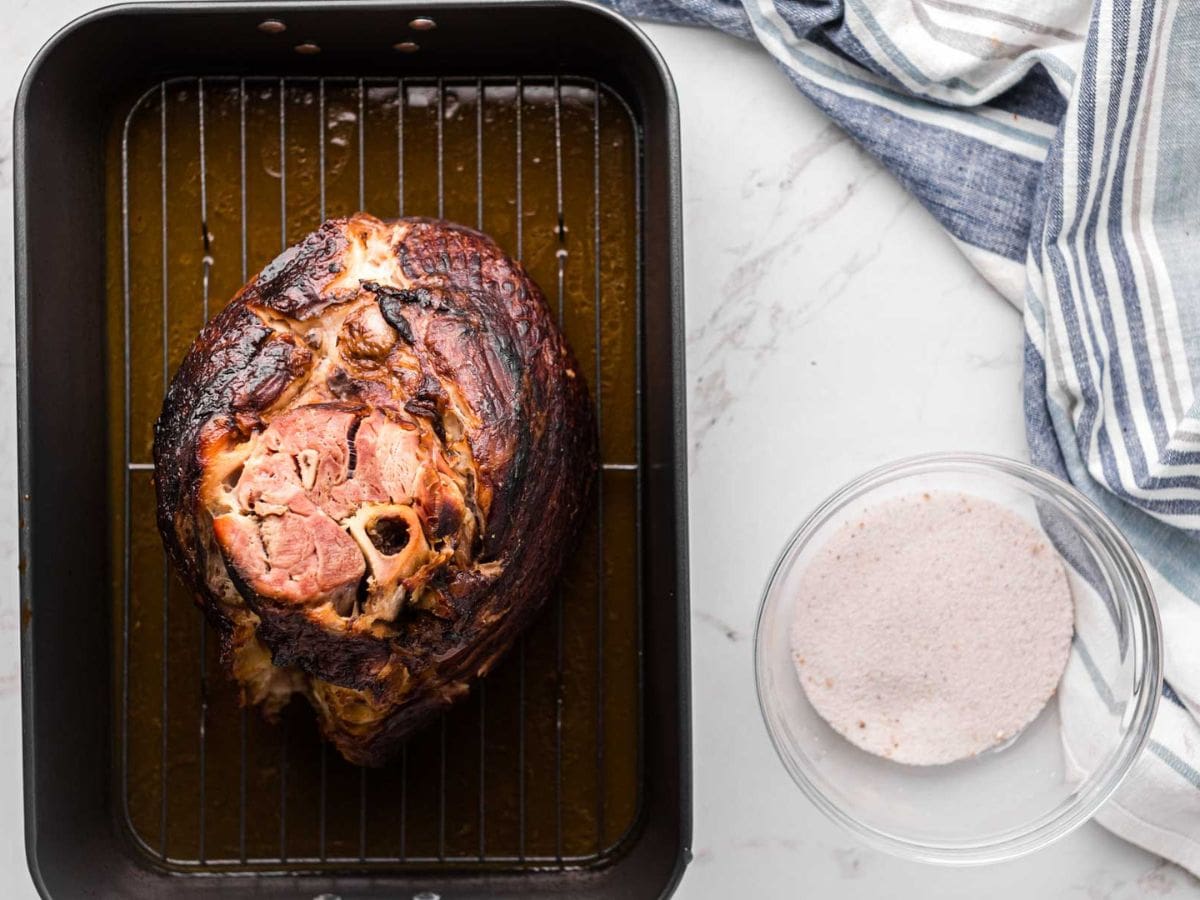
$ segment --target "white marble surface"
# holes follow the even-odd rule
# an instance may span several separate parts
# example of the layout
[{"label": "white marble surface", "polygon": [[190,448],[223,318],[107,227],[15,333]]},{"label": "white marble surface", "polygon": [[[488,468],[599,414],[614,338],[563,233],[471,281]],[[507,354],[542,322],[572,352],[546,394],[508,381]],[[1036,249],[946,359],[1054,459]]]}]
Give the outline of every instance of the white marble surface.
[{"label": "white marble surface", "polygon": [[[761,584],[778,550],[805,511],[844,480],[881,461],[935,449],[977,449],[1022,457],[1019,316],[974,273],[928,215],[886,174],[805,103],[767,56],[748,44],[705,31],[651,25],[648,30],[674,72],[682,108],[688,337],[695,791],[694,858],[678,897],[939,897],[1200,898],[1200,882],[1090,824],[1045,852],[1004,866],[956,871],[905,863],[864,848],[823,818],[795,789],[770,748],[753,695],[751,635]],[[11,115],[18,81],[36,48],[62,23],[95,4],[89,0],[0,0],[0,249],[0,633],[0,897],[34,896],[24,859],[21,804],[12,322]]]}]

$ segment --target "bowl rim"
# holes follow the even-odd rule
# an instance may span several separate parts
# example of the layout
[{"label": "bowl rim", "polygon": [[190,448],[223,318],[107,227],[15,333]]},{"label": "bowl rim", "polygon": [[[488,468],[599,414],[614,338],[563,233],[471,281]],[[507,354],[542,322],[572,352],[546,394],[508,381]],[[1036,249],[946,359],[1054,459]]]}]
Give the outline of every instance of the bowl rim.
[{"label": "bowl rim", "polygon": [[[993,454],[974,452],[938,452],[906,457],[873,468],[844,484],[819,503],[788,538],[772,567],[761,596],[754,632],[755,687],[760,713],[772,745],[786,771],[809,800],[828,817],[870,845],[902,858],[946,865],[979,865],[1014,859],[1050,845],[1090,819],[1126,778],[1149,741],[1163,687],[1161,626],[1156,599],[1140,558],[1120,531],[1093,501],[1068,482],[1029,464]],[[861,821],[827,796],[785,750],[782,737],[772,719],[772,704],[768,701],[764,679],[764,622],[772,592],[784,567],[838,508],[889,482],[910,475],[945,473],[999,475],[1035,484],[1059,507],[1084,520],[1092,529],[1128,591],[1134,612],[1131,647],[1133,655],[1133,707],[1126,732],[1104,766],[1082,783],[1076,800],[1031,822],[979,841],[918,841]]]}]

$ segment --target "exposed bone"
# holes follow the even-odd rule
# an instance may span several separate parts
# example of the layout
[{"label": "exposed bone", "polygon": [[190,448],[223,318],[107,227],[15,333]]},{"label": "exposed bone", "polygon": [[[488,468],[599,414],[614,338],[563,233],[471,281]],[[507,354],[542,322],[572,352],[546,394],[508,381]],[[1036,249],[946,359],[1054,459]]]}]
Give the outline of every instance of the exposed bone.
[{"label": "exposed bone", "polygon": [[[411,506],[392,504],[366,504],[347,523],[351,535],[356,540],[366,559],[370,572],[367,583],[367,598],[363,608],[363,612],[388,621],[394,621],[405,603],[406,591],[402,581],[415,573],[429,560],[430,550],[418,515]],[[408,541],[402,549],[390,554],[382,552],[372,540],[369,531],[376,523],[388,519],[401,519],[408,529]]]}]

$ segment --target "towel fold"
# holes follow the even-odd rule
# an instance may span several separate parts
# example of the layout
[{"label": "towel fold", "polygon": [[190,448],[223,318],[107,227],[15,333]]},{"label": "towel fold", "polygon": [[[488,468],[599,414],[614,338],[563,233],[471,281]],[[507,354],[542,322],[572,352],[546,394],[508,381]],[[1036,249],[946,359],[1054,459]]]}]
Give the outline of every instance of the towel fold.
[{"label": "towel fold", "polygon": [[[799,89],[893,173],[943,225],[977,269],[1024,314],[1026,423],[1032,461],[1074,484],[1104,509],[1140,553],[1155,587],[1163,623],[1166,679],[1151,742],[1127,781],[1096,817],[1109,830],[1200,874],[1200,254],[1200,8],[1171,0],[680,0],[608,0],[631,17],[713,26],[764,45]],[[1108,715],[1101,684],[1068,674],[1059,690],[1077,715],[1063,717],[1067,772],[1084,772],[1100,750],[1088,743],[1087,716]]]}]

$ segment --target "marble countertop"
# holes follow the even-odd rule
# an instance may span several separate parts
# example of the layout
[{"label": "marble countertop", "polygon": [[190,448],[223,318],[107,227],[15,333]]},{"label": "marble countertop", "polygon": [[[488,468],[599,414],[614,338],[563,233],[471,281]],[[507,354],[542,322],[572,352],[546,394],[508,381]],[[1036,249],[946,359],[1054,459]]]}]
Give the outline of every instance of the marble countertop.
[{"label": "marble countertop", "polygon": [[[648,25],[675,76],[682,114],[689,402],[694,750],[694,858],[677,893],[680,898],[819,896],[914,898],[1035,896],[1116,900],[1154,896],[1200,899],[1200,881],[1088,824],[1046,851],[1013,863],[979,869],[947,869],[902,862],[860,845],[807,803],[775,758],[760,719],[753,688],[751,635],[762,583],[781,545],[807,510],[847,478],[883,461],[923,451],[969,449],[1025,456],[1020,389],[1021,317],[974,272],[928,214],[888,175],[797,94],[781,71],[757,47],[708,31]],[[0,810],[0,895],[15,898],[35,895],[25,864],[21,816],[20,703],[17,616],[12,235],[11,117],[18,82],[33,53],[58,26],[97,4],[88,0],[0,0],[0,318],[0,597]],[[749,472],[774,502],[746,504],[742,490]]]}]

